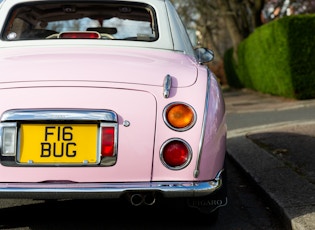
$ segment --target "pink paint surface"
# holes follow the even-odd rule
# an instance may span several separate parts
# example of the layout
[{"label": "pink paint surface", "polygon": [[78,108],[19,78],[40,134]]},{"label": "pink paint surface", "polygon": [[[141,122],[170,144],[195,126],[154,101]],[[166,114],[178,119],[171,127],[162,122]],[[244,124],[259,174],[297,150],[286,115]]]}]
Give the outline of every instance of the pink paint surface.
[{"label": "pink paint surface", "polygon": [[[117,165],[109,167],[42,167],[38,168],[10,167],[0,166],[0,181],[11,182],[35,182],[55,180],[63,180],[83,182],[164,181],[180,180],[187,181],[213,179],[222,165],[225,148],[224,138],[226,130],[224,123],[224,111],[223,102],[214,78],[212,77],[205,142],[199,178],[194,178],[193,173],[195,169],[203,119],[207,81],[207,71],[203,66],[195,65],[191,59],[180,53],[147,49],[129,49],[93,47],[87,48],[42,48],[35,48],[3,49],[0,54],[0,69],[2,70],[0,78],[0,114],[11,109],[44,109],[48,108],[79,109],[107,109],[116,112],[119,120],[118,153]],[[160,148],[166,140],[175,137],[188,141],[193,151],[192,162],[185,168],[181,170],[169,170],[161,163],[159,155]],[[177,132],[170,129],[165,125],[162,115],[166,105],[177,101],[186,102],[194,108],[197,114],[197,122],[193,128],[184,132]],[[163,82],[166,75],[170,75],[172,79],[172,89],[169,98],[163,98]],[[131,123],[129,127],[122,126],[125,119]]]}]

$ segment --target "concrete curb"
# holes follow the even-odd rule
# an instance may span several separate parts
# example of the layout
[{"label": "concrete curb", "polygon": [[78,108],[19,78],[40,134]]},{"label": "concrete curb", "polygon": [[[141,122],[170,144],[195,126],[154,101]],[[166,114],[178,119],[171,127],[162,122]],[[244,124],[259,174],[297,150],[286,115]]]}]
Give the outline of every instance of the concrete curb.
[{"label": "concrete curb", "polygon": [[[234,160],[247,175],[249,175],[272,203],[287,229],[302,230],[315,230],[315,186],[289,168],[285,166],[283,162],[274,157],[266,151],[258,146],[244,135],[235,135],[227,139],[227,148],[228,156]],[[242,133],[246,132],[245,129]]]}]

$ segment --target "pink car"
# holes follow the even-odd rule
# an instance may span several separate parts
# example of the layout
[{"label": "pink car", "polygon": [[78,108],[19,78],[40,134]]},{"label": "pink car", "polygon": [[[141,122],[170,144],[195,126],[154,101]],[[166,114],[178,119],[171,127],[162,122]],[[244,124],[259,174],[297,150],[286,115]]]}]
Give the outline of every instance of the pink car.
[{"label": "pink car", "polygon": [[183,204],[207,214],[212,214],[227,203],[224,165],[226,152],[226,133],[225,106],[220,87],[214,74],[203,64],[212,60],[214,54],[206,48],[194,48],[174,7],[168,0],[82,0],[78,1],[42,0],[3,0],[0,5],[0,71],[0,198],[73,199],[89,198],[102,199],[126,199],[133,205],[152,205],[163,200],[179,200]]}]

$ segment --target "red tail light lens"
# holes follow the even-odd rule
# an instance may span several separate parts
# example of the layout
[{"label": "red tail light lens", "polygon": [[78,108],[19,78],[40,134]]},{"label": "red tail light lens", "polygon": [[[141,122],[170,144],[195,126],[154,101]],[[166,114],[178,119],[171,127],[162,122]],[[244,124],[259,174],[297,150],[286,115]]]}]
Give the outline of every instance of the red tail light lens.
[{"label": "red tail light lens", "polygon": [[102,138],[101,149],[101,153],[102,157],[106,157],[113,156],[114,154],[114,150],[115,138],[114,140],[115,131],[114,127],[102,127]]},{"label": "red tail light lens", "polygon": [[60,34],[58,38],[67,39],[96,39],[101,38],[100,34],[96,32],[88,32],[83,31],[79,32],[64,32]]},{"label": "red tail light lens", "polygon": [[165,165],[170,168],[175,169],[181,169],[187,166],[189,163],[191,159],[192,152],[188,144],[182,140],[176,139],[177,140],[174,139],[164,144],[161,150],[160,156],[163,163]]}]

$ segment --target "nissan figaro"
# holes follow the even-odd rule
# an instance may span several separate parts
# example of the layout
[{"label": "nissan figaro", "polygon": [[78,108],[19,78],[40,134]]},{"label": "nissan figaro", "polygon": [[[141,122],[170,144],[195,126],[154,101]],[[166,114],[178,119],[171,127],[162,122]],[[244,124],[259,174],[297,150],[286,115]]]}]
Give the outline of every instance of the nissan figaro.
[{"label": "nissan figaro", "polygon": [[134,206],[153,205],[162,200],[179,200],[184,205],[205,214],[212,214],[227,204],[225,159],[227,134],[225,104],[219,81],[206,64],[213,59],[213,53],[210,49],[194,47],[173,4],[167,0],[4,0],[0,4],[0,147],[0,198],[59,199],[79,199],[83,198],[100,199],[125,199]]}]

